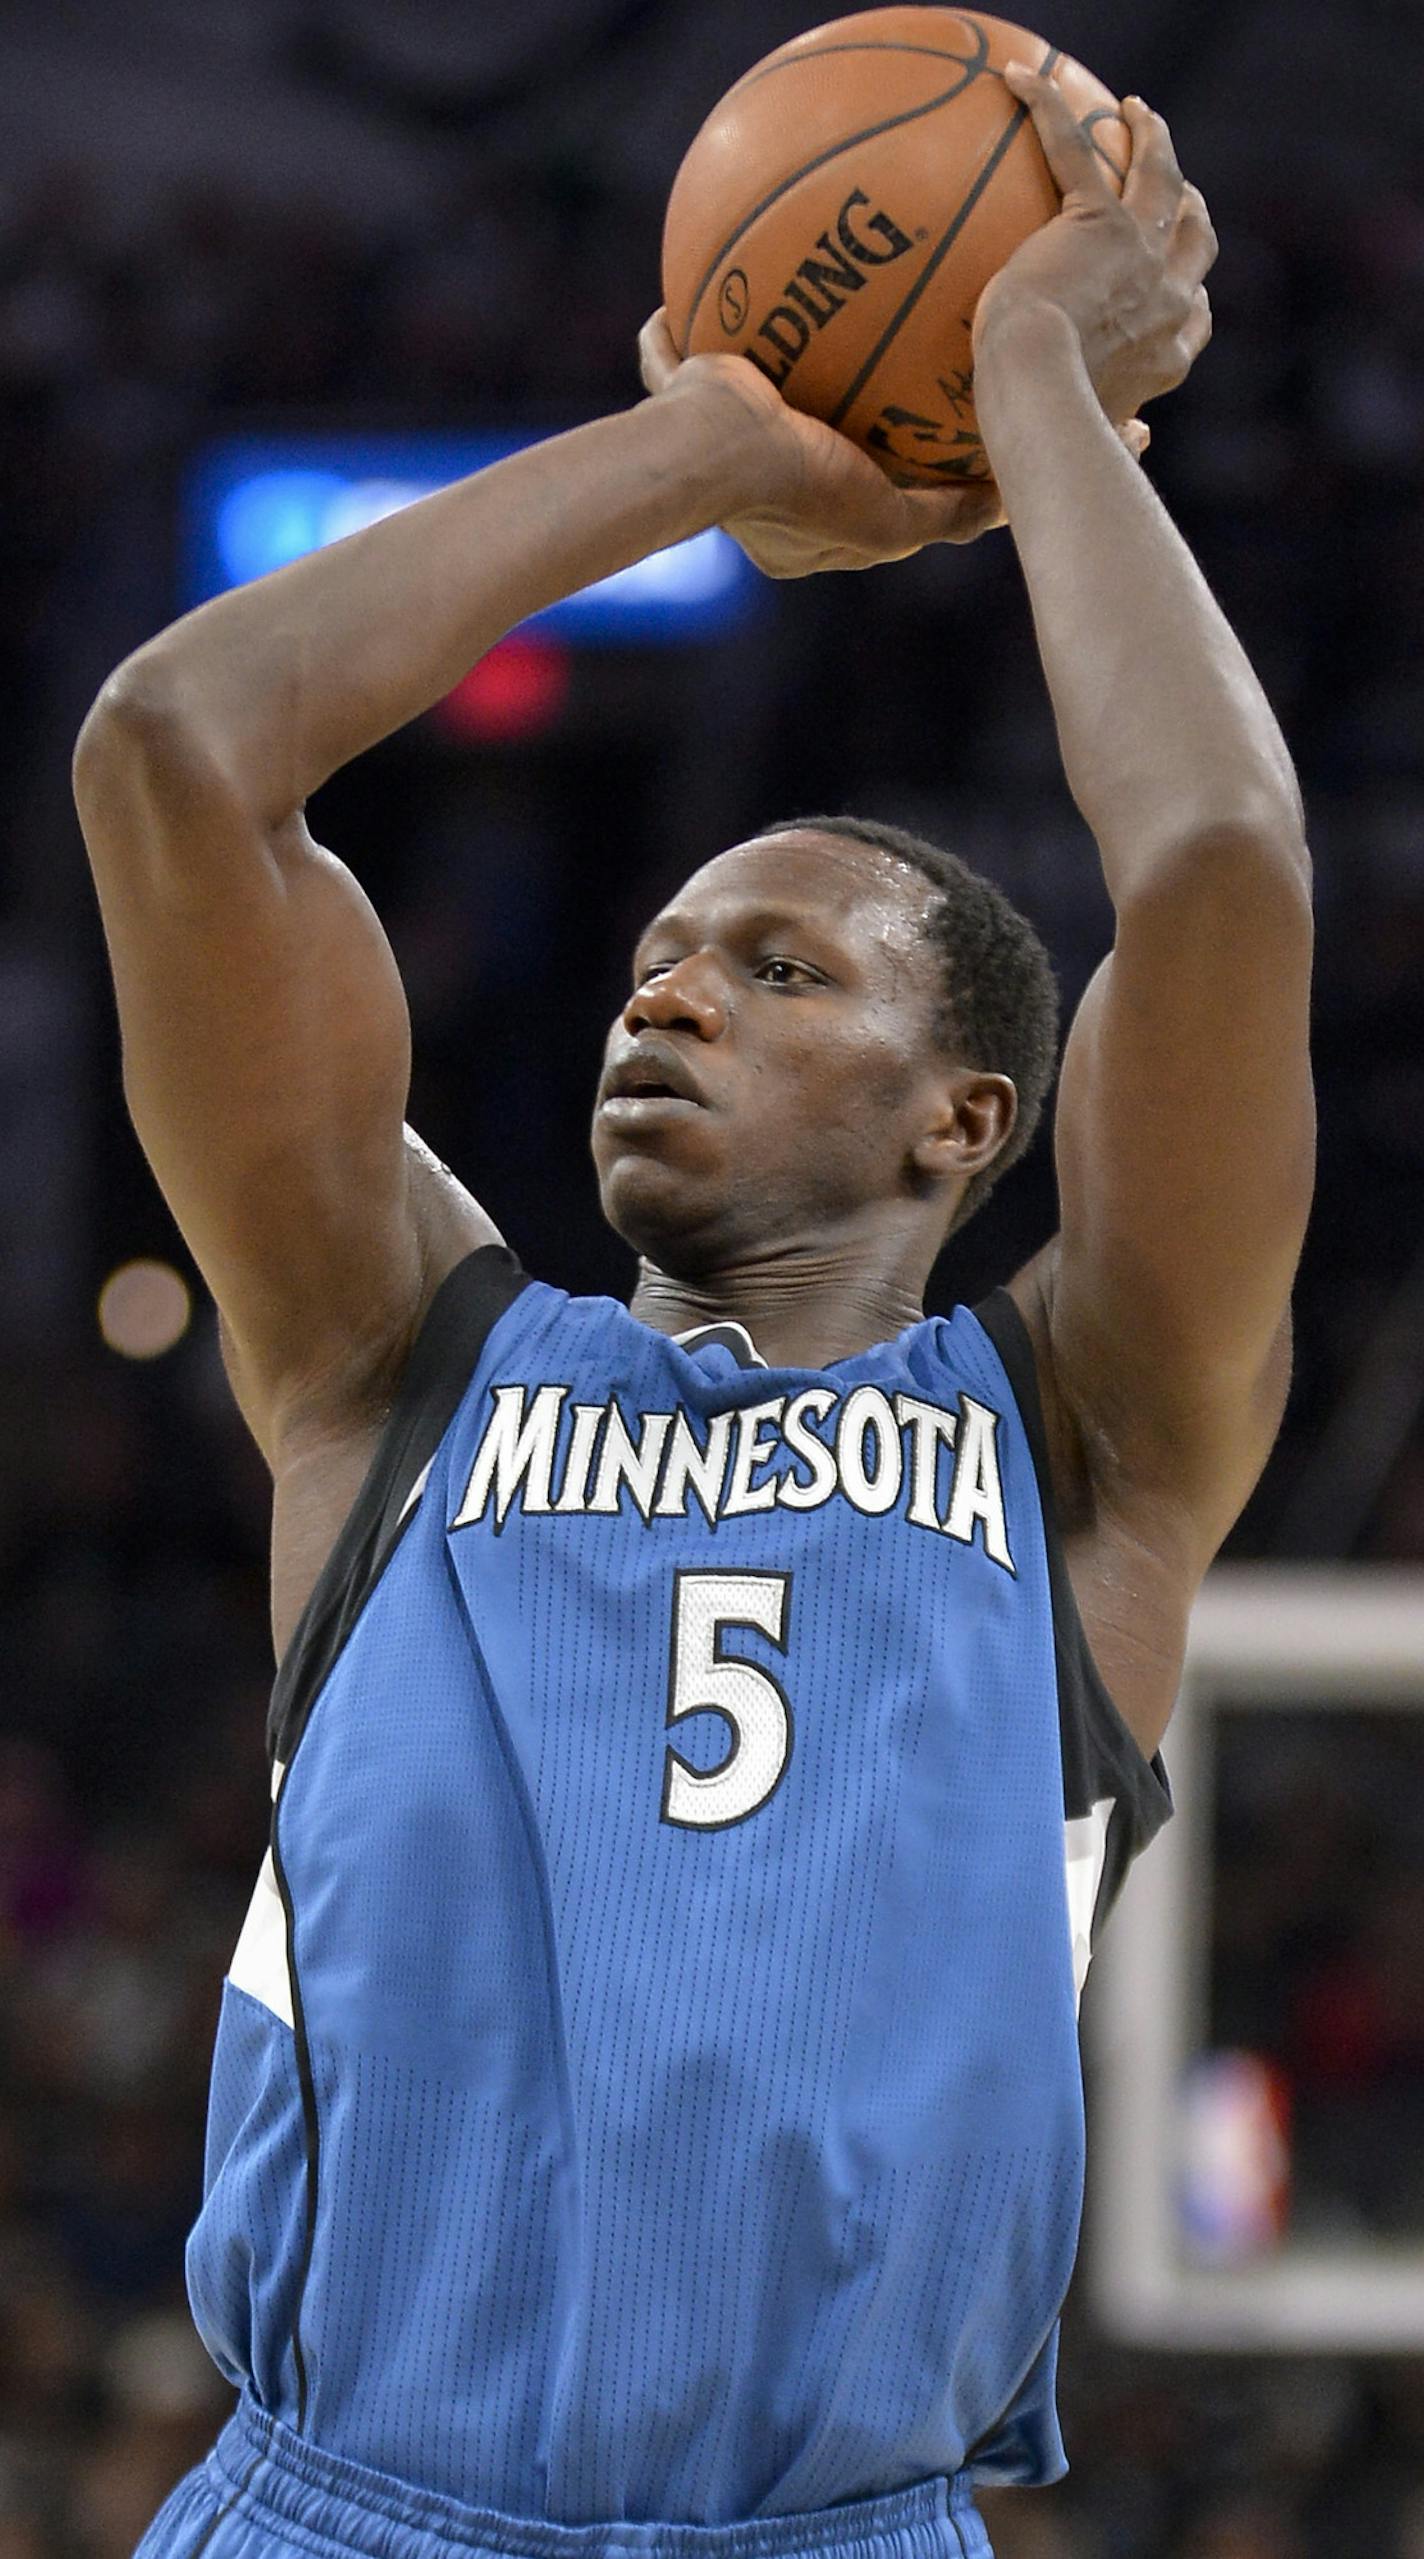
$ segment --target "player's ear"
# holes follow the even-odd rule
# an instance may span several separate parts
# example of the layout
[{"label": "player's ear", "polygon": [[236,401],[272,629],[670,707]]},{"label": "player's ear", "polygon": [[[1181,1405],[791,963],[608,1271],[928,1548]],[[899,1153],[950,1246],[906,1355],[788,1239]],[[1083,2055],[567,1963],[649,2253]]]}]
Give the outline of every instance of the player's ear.
[{"label": "player's ear", "polygon": [[983,1170],[1001,1150],[1013,1128],[1017,1114],[1017,1093],[1011,1078],[1001,1074],[963,1068],[947,1071],[933,1112],[911,1150],[911,1166],[922,1185],[935,1187],[951,1179],[966,1179]]}]

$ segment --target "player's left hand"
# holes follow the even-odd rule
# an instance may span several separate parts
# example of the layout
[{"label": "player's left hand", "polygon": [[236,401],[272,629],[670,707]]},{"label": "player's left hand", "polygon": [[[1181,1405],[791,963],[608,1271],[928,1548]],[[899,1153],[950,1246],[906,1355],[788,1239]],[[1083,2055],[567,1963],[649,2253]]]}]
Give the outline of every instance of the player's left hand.
[{"label": "player's left hand", "polygon": [[1133,145],[1121,198],[1055,81],[1014,64],[1005,70],[1005,82],[1028,109],[1063,201],[1061,212],[1022,243],[980,295],[973,331],[976,370],[989,361],[1004,324],[1027,309],[1055,306],[1076,329],[1086,367],[1106,414],[1116,424],[1133,419],[1142,403],[1180,384],[1211,335],[1211,315],[1204,279],[1217,255],[1217,240],[1201,192],[1183,178],[1166,121],[1135,96],[1124,100],[1122,110]]}]

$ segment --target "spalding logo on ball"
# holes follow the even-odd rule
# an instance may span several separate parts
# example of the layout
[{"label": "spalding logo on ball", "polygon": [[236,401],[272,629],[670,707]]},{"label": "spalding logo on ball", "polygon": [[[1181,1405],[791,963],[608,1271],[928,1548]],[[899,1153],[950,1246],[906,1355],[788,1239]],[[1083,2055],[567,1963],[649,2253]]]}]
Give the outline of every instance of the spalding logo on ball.
[{"label": "spalding logo on ball", "polygon": [[794,406],[839,428],[902,484],[938,485],[988,476],[972,398],[971,324],[981,290],[1023,240],[1057,212],[1060,199],[1027,111],[1001,77],[1010,62],[1053,76],[1120,191],[1131,142],[1113,95],[1082,66],[1027,30],[994,17],[922,5],[859,12],[807,32],[758,62],[722,99],[691,144],[670,194],[663,241],[663,291],[670,329],[681,354],[736,352],[752,360]]}]

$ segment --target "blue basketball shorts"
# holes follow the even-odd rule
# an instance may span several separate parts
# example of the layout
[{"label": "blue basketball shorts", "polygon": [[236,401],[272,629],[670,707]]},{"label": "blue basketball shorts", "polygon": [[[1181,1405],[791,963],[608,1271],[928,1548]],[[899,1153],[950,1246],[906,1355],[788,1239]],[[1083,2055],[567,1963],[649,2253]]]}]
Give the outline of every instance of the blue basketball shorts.
[{"label": "blue basketball shorts", "polygon": [[857,2559],[993,2559],[990,2545],[966,2481],[932,2477],[900,2491],[815,2512],[761,2518],[725,2526],[627,2521],[573,2525],[505,2514],[402,2485],[382,2473],[323,2452],[244,2401],[205,2462],[178,2484],[144,2537],[134,2559],[819,2559],[822,2552]]}]

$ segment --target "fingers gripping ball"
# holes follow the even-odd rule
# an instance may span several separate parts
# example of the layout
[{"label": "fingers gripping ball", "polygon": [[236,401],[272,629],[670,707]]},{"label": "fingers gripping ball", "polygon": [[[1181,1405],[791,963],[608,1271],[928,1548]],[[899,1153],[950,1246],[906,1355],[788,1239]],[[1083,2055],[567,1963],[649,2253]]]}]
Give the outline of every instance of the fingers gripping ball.
[{"label": "fingers gripping ball", "polygon": [[903,485],[945,485],[989,476],[973,406],[971,326],[979,293],[1022,241],[1059,211],[1060,198],[1028,114],[1001,76],[1011,61],[1051,74],[1069,101],[1114,187],[1121,191],[1132,145],[1114,97],[1082,66],[1025,29],[993,17],[931,6],[902,6],[861,12],[809,31],[766,57],[728,92],[697,134],[674,181],[663,240],[664,304],[679,353],[735,352],[751,358],[794,406],[839,428]]}]

